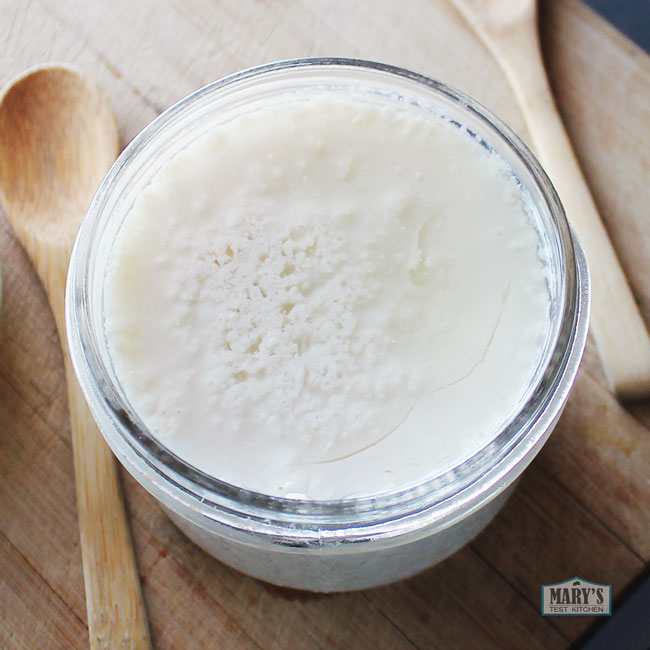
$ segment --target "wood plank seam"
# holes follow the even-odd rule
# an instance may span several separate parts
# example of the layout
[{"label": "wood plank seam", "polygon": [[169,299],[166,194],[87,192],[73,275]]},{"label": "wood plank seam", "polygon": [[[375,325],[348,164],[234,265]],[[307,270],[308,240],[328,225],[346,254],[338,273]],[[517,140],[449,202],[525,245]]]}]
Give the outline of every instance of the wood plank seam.
[{"label": "wood plank seam", "polygon": [[[27,347],[21,343],[20,339],[13,336],[9,333],[7,333],[7,340],[16,345],[22,353],[26,355],[33,354],[33,346]],[[50,330],[48,328],[49,337],[53,347],[58,340],[55,327]],[[40,385],[34,382],[31,382],[31,386],[36,390],[40,396],[46,399],[50,398],[51,395],[40,392]],[[34,275],[34,283],[39,282]],[[46,301],[44,293],[41,300]],[[63,363],[61,358],[60,368],[63,364]],[[44,334],[47,332],[41,330]]]},{"label": "wood plank seam", "polygon": [[[529,593],[513,582],[493,564],[477,549],[475,544],[471,541],[470,548],[473,553],[492,570],[509,586],[522,597],[535,613],[540,613],[540,603],[532,600]],[[573,641],[567,636],[566,632],[559,627],[551,617],[545,617],[545,622],[569,644]]]},{"label": "wood plank seam", "polygon": [[18,389],[13,384],[2,368],[0,371],[0,377],[13,391],[28,408],[30,413],[32,413],[45,427],[51,434],[61,439],[66,446],[71,449],[71,442],[69,432],[68,430],[66,435],[61,433],[48,422],[42,416]]},{"label": "wood plank seam", "polygon": [[[206,591],[202,585],[194,580],[192,574],[187,570],[183,564],[178,562],[171,553],[160,544],[156,538],[151,535],[146,524],[136,513],[131,511],[126,502],[125,505],[131,525],[138,524],[141,530],[145,533],[148,543],[157,550],[158,554],[155,560],[147,567],[141,569],[141,579],[145,590],[153,570],[162,558],[174,564],[179,574],[189,578],[188,584],[193,584],[195,588],[199,589],[205,597],[217,606],[232,623],[251,643],[260,650],[264,650],[257,643],[240,624],[240,623],[213,595]],[[144,489],[139,486],[138,489]]]},{"label": "wood plank seam", "polygon": [[[478,627],[484,630],[487,637],[491,639],[496,647],[500,647],[501,643],[500,639],[494,637],[490,628],[484,626],[484,622],[480,620],[480,617],[474,617],[471,611],[466,611],[467,617]],[[475,550],[470,542],[469,548],[479,560],[483,561],[490,569],[496,573],[499,578],[501,578],[506,585],[510,586],[509,581],[504,578],[490,563],[486,562],[484,560]],[[545,621],[551,628],[556,629],[549,621]],[[530,604],[527,598],[525,598],[524,603]],[[564,634],[560,632],[560,637],[565,638]],[[535,606],[534,610],[537,612],[539,611]],[[517,594],[519,590],[514,589]]]},{"label": "wood plank seam", "polygon": [[[145,105],[153,110],[156,114],[158,116],[167,109],[159,106],[144,93],[130,83],[121,71],[101,52],[90,46],[88,46],[88,50],[95,54],[99,61],[103,63],[108,71],[117,79],[122,81],[128,89],[132,91],[135,96],[142,100]],[[72,33],[77,37],[79,36],[73,31]],[[57,20],[59,19],[53,16]]]},{"label": "wood plank seam", "polygon": [[553,481],[561,487],[564,491],[585,514],[588,518],[592,518],[596,522],[613,537],[632,555],[642,563],[644,564],[648,561],[634,549],[617,531],[613,529],[598,515],[587,507],[572,490],[571,487],[561,480],[558,475],[551,474],[541,463],[536,462],[536,470],[545,475],[549,480]]},{"label": "wood plank seam", "polygon": [[433,650],[429,648],[422,648],[415,643],[408,635],[405,630],[401,629],[383,610],[380,606],[371,601],[366,591],[359,592],[369,606],[373,607],[382,617],[385,620],[396,630],[401,637],[403,637],[408,644],[417,650]]},{"label": "wood plank seam", "polygon": [[[630,418],[634,419],[636,423],[644,429],[650,436],[650,425],[646,422],[640,418],[639,418],[637,414],[623,403],[621,405],[624,411]],[[594,383],[600,386],[602,385],[597,375],[587,368],[581,366],[580,373],[584,375],[590,379]]]},{"label": "wood plank seam", "polygon": [[23,553],[16,547],[8,536],[0,529],[0,535],[5,540],[8,545],[30,568],[40,579],[52,596],[85,628],[87,629],[87,622],[81,618],[57,592],[41,572],[40,573]]}]

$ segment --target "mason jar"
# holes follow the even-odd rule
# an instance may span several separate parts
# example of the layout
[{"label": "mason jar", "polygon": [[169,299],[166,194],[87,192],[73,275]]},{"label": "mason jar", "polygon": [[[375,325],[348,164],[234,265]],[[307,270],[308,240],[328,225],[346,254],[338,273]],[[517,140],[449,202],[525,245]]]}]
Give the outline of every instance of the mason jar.
[{"label": "mason jar", "polygon": [[[441,82],[401,68],[367,61],[328,58],[285,61],[249,69],[211,84],[185,98],[158,117],[130,143],[105,178],[90,207],[74,246],[67,283],[66,316],[70,354],[81,386],[103,436],[123,466],[155,498],[179,528],[206,552],[240,571],[277,585],[317,591],[341,591],[377,586],[411,576],[446,558],[477,535],[503,505],[516,481],[550,436],[570,393],[586,341],[589,305],[589,280],[584,254],[571,230],[553,186],[529,150],[503,122],[471,98]],[[448,471],[409,486],[355,498],[315,500],[271,496],[226,483],[193,467],[158,441],[129,402],[116,373],[105,334],[105,281],[115,239],[137,196],[166,161],[210,129],[270,99],[277,100],[324,89],[336,93],[363,93],[382,103],[416,111],[431,111],[464,131],[506,162],[528,202],[528,207],[538,233],[548,276],[549,317],[538,363],[519,409],[483,447]]]}]

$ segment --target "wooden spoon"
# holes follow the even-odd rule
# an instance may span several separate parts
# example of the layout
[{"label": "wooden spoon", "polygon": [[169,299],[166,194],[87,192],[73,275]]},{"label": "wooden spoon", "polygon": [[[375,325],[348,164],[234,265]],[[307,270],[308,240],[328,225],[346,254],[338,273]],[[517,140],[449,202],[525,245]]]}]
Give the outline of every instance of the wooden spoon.
[{"label": "wooden spoon", "polygon": [[590,269],[592,288],[591,328],[595,338],[606,375],[614,391],[622,398],[638,398],[650,395],[650,337],[589,190],[556,107],[545,70],[538,36],[536,0],[453,0],[455,5],[495,57],[506,74],[520,105],[538,157],[554,185],[585,250]]},{"label": "wooden spoon", "polygon": [[91,649],[138,649],[151,648],[145,611],[114,457],[98,431],[74,374],[68,351],[64,318],[64,291],[68,264],[74,240],[84,214],[97,187],[118,153],[118,133],[115,118],[105,98],[98,88],[71,69],[47,66],[31,70],[10,84],[0,98],[0,200],[47,293],[63,349],[71,424],[78,513]]}]

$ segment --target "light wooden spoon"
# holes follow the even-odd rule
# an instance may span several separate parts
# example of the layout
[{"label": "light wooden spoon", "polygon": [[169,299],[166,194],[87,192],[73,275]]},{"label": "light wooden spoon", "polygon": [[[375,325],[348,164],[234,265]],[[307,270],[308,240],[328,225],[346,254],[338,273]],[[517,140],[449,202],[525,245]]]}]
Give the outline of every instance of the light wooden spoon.
[{"label": "light wooden spoon", "polygon": [[64,317],[64,290],[68,264],[75,236],[94,192],[118,153],[118,134],[115,118],[105,98],[96,86],[69,68],[44,66],[31,70],[12,83],[0,97],[0,200],[47,293],[63,349],[71,425],[78,513],[91,649],[142,649],[151,647],[145,611],[114,457],[99,433],[74,374],[67,347]]},{"label": "light wooden spoon", "polygon": [[536,0],[451,0],[495,57],[506,74],[520,105],[538,157],[554,185],[585,250],[590,269],[592,288],[591,326],[607,378],[615,392],[622,398],[637,398],[650,396],[650,337],[589,190],[556,107],[544,67],[539,40]]}]

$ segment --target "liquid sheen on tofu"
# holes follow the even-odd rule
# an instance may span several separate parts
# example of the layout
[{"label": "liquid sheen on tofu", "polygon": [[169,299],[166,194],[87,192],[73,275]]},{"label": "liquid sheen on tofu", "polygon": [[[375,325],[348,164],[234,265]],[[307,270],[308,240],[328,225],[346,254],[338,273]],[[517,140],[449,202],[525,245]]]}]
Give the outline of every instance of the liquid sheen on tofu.
[{"label": "liquid sheen on tofu", "polygon": [[543,248],[522,189],[503,160],[444,117],[363,100],[315,92],[311,97],[274,102],[215,126],[160,167],[128,213],[113,248],[104,294],[106,336],[117,377],[136,412],[164,445],[188,462],[220,480],[267,494],[314,499],[333,499],[372,494],[415,483],[457,465],[491,440],[520,404],[539,360],[549,321],[549,293]]}]

